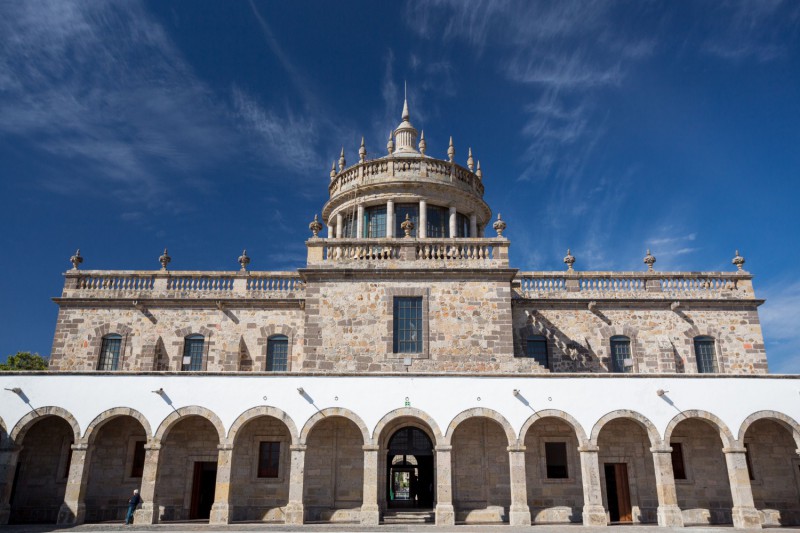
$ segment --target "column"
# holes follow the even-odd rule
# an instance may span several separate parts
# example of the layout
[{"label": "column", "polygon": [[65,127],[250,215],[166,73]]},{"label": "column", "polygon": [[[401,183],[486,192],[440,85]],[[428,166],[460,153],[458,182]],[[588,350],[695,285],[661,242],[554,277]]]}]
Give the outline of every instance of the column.
[{"label": "column", "polygon": [[145,445],[145,460],[141,482],[140,493],[142,500],[141,508],[136,511],[134,517],[134,524],[154,524],[158,523],[159,515],[159,508],[155,500],[155,491],[158,474],[159,458],[161,446],[161,442],[150,442]]},{"label": "column", "polygon": [[363,204],[359,204],[357,207],[356,235],[355,237],[359,239],[363,237],[363,225],[364,209]]},{"label": "column", "polygon": [[587,444],[588,445],[579,446],[578,450],[580,454],[582,479],[584,496],[583,521],[583,525],[588,526],[607,526],[607,518],[602,502],[598,455],[599,448],[595,445]]},{"label": "column", "polygon": [[652,447],[650,450],[653,455],[655,476],[658,500],[657,518],[659,526],[668,527],[683,527],[683,523],[682,514],[677,502],[677,497],[673,471],[672,466],[672,448],[665,443],[658,447]]},{"label": "column", "polygon": [[343,230],[343,218],[341,213],[340,213],[336,215],[336,238],[342,238]]},{"label": "column", "polygon": [[419,204],[419,212],[417,232],[417,238],[427,238],[427,203],[425,199],[420,199]]},{"label": "column", "polygon": [[746,461],[746,449],[738,444],[734,446],[723,448],[727,467],[729,480],[733,503],[732,515],[734,528],[762,528],[759,512],[755,509]]},{"label": "column", "polygon": [[218,446],[218,461],[215,490],[214,502],[211,509],[209,524],[229,524],[232,513],[232,507],[230,506],[231,476],[233,449],[232,443],[223,443]]},{"label": "column", "polygon": [[451,206],[449,209],[449,233],[451,238],[457,238],[457,212],[455,207]]},{"label": "column", "polygon": [[286,516],[285,523],[289,525],[302,525],[304,521],[303,490],[304,476],[304,468],[306,445],[290,445],[291,460],[290,473],[289,500],[286,509]]},{"label": "column", "polygon": [[388,199],[386,209],[386,238],[394,238],[395,225],[394,210],[394,201]]},{"label": "column", "polygon": [[529,507],[527,503],[526,471],[525,458],[525,446],[514,446],[507,448],[509,454],[510,476],[511,502],[509,517],[509,524],[512,526],[531,526],[531,516]]},{"label": "column", "polygon": [[435,524],[438,526],[451,526],[455,525],[455,515],[452,500],[452,475],[451,456],[452,446],[436,446],[436,480],[437,486],[436,495]]},{"label": "column", "polygon": [[83,523],[85,516],[85,505],[84,501],[89,469],[88,463],[90,452],[88,444],[83,442],[71,445],[71,458],[64,500],[58,512],[57,525],[75,525]]},{"label": "column", "polygon": [[10,515],[10,497],[16,471],[16,467],[22,446],[7,445],[0,449],[0,525],[4,525],[8,524]]},{"label": "column", "polygon": [[360,522],[362,526],[379,526],[380,514],[378,503],[378,457],[379,447],[374,445],[363,445],[364,457],[363,486],[363,500],[361,508],[361,513]]},{"label": "column", "polygon": [[471,216],[470,214],[470,237],[473,238],[477,238],[478,236],[477,221],[477,216],[476,214],[472,214]]}]

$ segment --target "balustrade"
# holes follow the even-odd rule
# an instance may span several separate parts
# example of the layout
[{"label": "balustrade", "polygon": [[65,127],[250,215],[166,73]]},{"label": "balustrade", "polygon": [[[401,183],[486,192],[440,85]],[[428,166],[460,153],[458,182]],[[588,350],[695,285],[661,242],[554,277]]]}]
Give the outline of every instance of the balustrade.
[{"label": "balustrade", "polygon": [[307,242],[309,252],[308,261],[309,266],[321,266],[339,264],[351,267],[414,263],[414,267],[422,268],[475,266],[508,267],[508,241],[503,239],[461,238],[414,239],[408,238],[382,239],[327,239],[311,240]]}]

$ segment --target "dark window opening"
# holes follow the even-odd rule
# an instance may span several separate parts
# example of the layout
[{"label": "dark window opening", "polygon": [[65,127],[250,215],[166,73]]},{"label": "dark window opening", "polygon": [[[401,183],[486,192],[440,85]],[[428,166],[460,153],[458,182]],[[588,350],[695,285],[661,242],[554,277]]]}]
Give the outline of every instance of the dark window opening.
[{"label": "dark window opening", "polygon": [[633,365],[626,365],[626,362],[632,362],[630,339],[624,336],[615,336],[610,339],[612,372],[617,373],[628,373],[633,371]]},{"label": "dark window opening", "polygon": [[718,371],[715,350],[715,343],[713,338],[709,337],[696,337],[694,340],[695,351],[698,373],[717,373]]},{"label": "dark window opening", "polygon": [[568,478],[568,473],[567,450],[565,442],[547,442],[545,445],[546,467],[547,479],[564,479]]},{"label": "dark window opening", "polygon": [[182,366],[182,371],[199,371],[203,370],[204,337],[201,335],[192,335],[185,338]]},{"label": "dark window opening", "polygon": [[130,477],[135,478],[139,478],[143,477],[143,472],[145,460],[145,441],[136,441],[134,445],[133,457],[131,467]]},{"label": "dark window opening", "polygon": [[527,357],[534,359],[539,365],[545,368],[549,368],[549,361],[547,344],[547,340],[544,336],[537,335],[533,336],[529,336],[527,340],[527,348],[526,353]]},{"label": "dark window opening", "polygon": [[677,480],[686,480],[687,478],[682,447],[681,443],[672,442],[670,445],[672,449],[671,456],[674,479]]},{"label": "dark window opening", "polygon": [[382,206],[376,206],[365,209],[363,223],[363,237],[368,238],[386,238],[386,224],[387,214],[386,205]]},{"label": "dark window opening", "polygon": [[102,342],[100,356],[98,364],[98,370],[105,371],[113,371],[118,370],[121,341],[121,336],[117,334],[110,334],[102,337]]},{"label": "dark window opening", "polygon": [[267,358],[266,371],[288,371],[288,337],[281,335],[276,335],[268,339]]},{"label": "dark window opening", "polygon": [[423,352],[422,345],[422,297],[395,297],[393,303],[393,353],[419,353]]},{"label": "dark window opening", "polygon": [[280,442],[274,442],[266,441],[260,443],[259,447],[258,470],[258,478],[275,478],[279,477],[280,449]]}]

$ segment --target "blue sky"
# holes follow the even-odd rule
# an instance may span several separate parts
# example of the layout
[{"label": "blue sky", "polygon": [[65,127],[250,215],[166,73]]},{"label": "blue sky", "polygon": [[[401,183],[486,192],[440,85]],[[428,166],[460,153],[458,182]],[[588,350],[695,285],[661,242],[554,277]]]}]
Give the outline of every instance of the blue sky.
[{"label": "blue sky", "polygon": [[235,269],[242,248],[247,248],[253,270],[293,269],[304,265],[307,225],[326,200],[328,172],[342,145],[349,161],[355,161],[362,134],[370,157],[384,154],[387,132],[399,123],[404,79],[407,83],[413,124],[424,131],[430,154],[444,158],[451,134],[462,165],[470,146],[483,168],[487,203],[508,222],[512,265],[523,270],[561,270],[566,247],[571,247],[581,270],[639,270],[647,247],[658,257],[658,270],[733,270],[730,260],[738,247],[755,277],[757,296],[768,299],[761,311],[772,372],[800,372],[800,286],[798,241],[800,185],[800,3],[793,1],[581,2],[246,2],[73,2],[63,0],[0,3],[0,206],[3,215],[0,338],[0,357],[23,349],[49,354],[57,309],[49,298],[59,295],[70,255],[80,246],[87,269],[154,269],[161,250],[168,245],[175,269]]}]

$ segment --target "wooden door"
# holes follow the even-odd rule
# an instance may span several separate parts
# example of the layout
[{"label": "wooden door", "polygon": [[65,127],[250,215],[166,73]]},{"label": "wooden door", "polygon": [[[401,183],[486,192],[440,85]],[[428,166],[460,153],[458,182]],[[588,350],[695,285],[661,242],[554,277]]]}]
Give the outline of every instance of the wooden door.
[{"label": "wooden door", "polygon": [[606,479],[606,495],[609,509],[609,518],[612,523],[632,523],[632,509],[631,505],[629,484],[626,463],[605,463],[604,468]]},{"label": "wooden door", "polygon": [[190,519],[209,519],[215,495],[217,462],[195,462],[193,476],[191,504],[189,516]]}]

